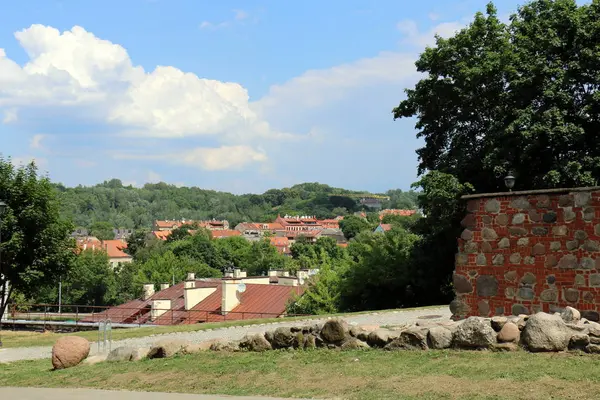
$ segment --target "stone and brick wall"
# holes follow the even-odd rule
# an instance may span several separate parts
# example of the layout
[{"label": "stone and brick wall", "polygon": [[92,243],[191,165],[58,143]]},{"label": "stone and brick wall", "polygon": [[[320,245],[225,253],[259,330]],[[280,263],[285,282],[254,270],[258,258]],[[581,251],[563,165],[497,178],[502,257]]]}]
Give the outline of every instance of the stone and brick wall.
[{"label": "stone and brick wall", "polygon": [[600,187],[472,195],[463,197],[467,200],[467,211],[462,223],[464,229],[461,235],[453,280],[456,297],[449,307],[455,317],[531,314],[539,311],[552,312],[568,306],[576,308],[589,319],[598,321],[600,309]]}]

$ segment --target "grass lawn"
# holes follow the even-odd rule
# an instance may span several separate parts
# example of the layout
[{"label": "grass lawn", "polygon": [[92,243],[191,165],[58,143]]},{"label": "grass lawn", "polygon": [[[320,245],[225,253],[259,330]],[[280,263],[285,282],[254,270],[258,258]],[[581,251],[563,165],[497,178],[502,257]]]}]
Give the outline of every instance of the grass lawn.
[{"label": "grass lawn", "polygon": [[274,351],[263,353],[221,353],[209,352],[166,359],[157,359],[126,363],[104,363],[51,372],[50,360],[26,361],[2,365],[0,369],[0,386],[79,387],[147,391],[316,398],[327,399],[528,399],[598,399],[600,391],[600,357],[573,353],[551,354],[472,352],[461,351],[389,352],[378,350],[352,351],[315,350],[311,351]]},{"label": "grass lawn", "polygon": [[[264,319],[244,320],[233,321],[218,323],[208,323],[188,325],[163,326],[119,329],[112,329],[112,339],[117,340],[142,337],[153,335],[177,332],[183,332],[196,331],[234,326],[244,326],[276,322],[286,322],[309,319],[315,319],[326,318],[330,316],[350,316],[376,312],[381,313],[396,311],[407,311],[416,310],[414,307],[400,310],[385,310],[318,316]],[[43,346],[52,346],[57,339],[62,336],[73,335],[83,337],[91,341],[96,341],[98,338],[98,330],[59,334],[51,332],[47,332],[43,333],[30,331],[9,331],[10,323],[5,323],[4,328],[1,334],[4,348]],[[419,308],[424,310],[441,306],[430,306]]]}]

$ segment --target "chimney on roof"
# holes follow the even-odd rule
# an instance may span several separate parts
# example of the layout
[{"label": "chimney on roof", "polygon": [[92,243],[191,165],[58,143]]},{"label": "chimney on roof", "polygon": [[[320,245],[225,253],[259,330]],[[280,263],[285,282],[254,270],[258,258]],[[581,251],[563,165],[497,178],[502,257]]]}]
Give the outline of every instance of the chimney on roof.
[{"label": "chimney on roof", "polygon": [[242,282],[239,280],[232,279],[230,280],[222,280],[222,290],[221,311],[224,316],[240,304],[240,299],[238,289],[238,285]]},{"label": "chimney on roof", "polygon": [[283,272],[282,276],[285,277],[289,277],[290,275],[289,276],[289,271],[283,271]]},{"label": "chimney on roof", "polygon": [[191,272],[190,271],[187,275],[187,279],[188,281],[192,281],[195,280],[195,273]]},{"label": "chimney on roof", "polygon": [[195,287],[195,282],[190,282],[194,285],[189,287],[187,285],[184,289],[184,302],[185,310],[189,310],[191,309],[206,299],[206,298],[217,290],[217,287]]},{"label": "chimney on roof", "polygon": [[233,270],[233,278],[237,279],[240,278],[241,273],[241,269],[237,267],[236,266]]},{"label": "chimney on roof", "polygon": [[142,299],[145,300],[147,300],[154,295],[155,291],[155,289],[154,284],[150,283],[148,283],[143,285],[143,295]]},{"label": "chimney on roof", "polygon": [[160,289],[161,291],[169,288],[170,287],[169,283],[163,283],[161,284],[160,285]]}]

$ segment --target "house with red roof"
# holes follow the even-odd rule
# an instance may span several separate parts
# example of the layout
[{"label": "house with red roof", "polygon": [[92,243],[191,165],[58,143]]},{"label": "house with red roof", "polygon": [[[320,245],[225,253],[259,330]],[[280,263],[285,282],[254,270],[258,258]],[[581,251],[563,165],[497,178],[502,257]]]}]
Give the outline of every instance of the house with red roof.
[{"label": "house with red roof", "polygon": [[292,216],[286,215],[282,218],[279,214],[275,222],[279,224],[287,231],[308,231],[313,230],[322,229],[322,226],[317,219],[313,216]]},{"label": "house with red roof", "polygon": [[384,233],[389,231],[392,229],[392,225],[390,224],[379,224],[375,230],[374,229],[374,233]]},{"label": "house with red roof", "polygon": [[396,209],[386,209],[379,212],[379,219],[382,220],[385,216],[389,215],[400,216],[404,216],[406,217],[414,215],[417,211],[416,210]]},{"label": "house with red roof", "polygon": [[133,261],[133,257],[124,251],[127,247],[127,242],[121,239],[109,240],[100,240],[94,237],[88,237],[88,238],[77,239],[77,246],[79,251],[92,250],[103,251],[107,253],[110,265],[114,268],[118,267],[122,263],[129,263]]},{"label": "house with red roof", "polygon": [[207,221],[201,221],[187,220],[184,219],[180,220],[158,220],[154,221],[153,227],[153,231],[170,231],[181,227],[185,225],[196,225],[199,227],[205,228],[212,231],[215,230],[225,230],[229,229],[229,222],[226,220],[217,220],[215,219]]},{"label": "house with red roof", "polygon": [[245,272],[236,268],[231,272],[227,272],[224,278],[196,279],[194,274],[190,273],[185,281],[172,286],[167,283],[161,285],[161,290],[156,293],[154,284],[144,284],[142,297],[85,318],[84,322],[94,322],[109,319],[114,323],[133,324],[172,325],[222,321],[281,317],[286,315],[286,306],[291,299],[304,293],[304,288],[301,283],[309,276],[309,270],[298,271],[298,277],[290,276],[287,271],[270,271],[268,276],[247,277]]}]

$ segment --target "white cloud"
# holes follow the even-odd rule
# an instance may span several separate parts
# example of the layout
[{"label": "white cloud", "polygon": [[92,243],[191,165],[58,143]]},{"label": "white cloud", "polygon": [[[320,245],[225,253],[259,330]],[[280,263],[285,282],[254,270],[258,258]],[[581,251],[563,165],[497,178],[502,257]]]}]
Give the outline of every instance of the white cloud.
[{"label": "white cloud", "polygon": [[37,134],[33,136],[30,142],[30,147],[33,149],[43,149],[42,142],[42,140],[47,136],[43,134]]},{"label": "white cloud", "polygon": [[397,29],[405,36],[401,42],[421,48],[435,44],[435,36],[436,34],[444,38],[450,37],[460,30],[465,27],[464,21],[459,22],[457,21],[441,23],[424,32],[419,31],[417,24],[414,20],[402,20],[397,25]]},{"label": "white cloud", "polygon": [[8,109],[4,111],[4,115],[3,120],[2,119],[3,124],[7,124],[18,121],[18,117],[17,110],[15,109]]},{"label": "white cloud", "polygon": [[116,153],[112,156],[116,159],[139,160],[148,160],[161,161],[172,164],[183,165],[197,168],[209,171],[216,171],[232,169],[238,169],[252,163],[262,163],[268,160],[266,153],[260,149],[253,149],[252,147],[244,145],[239,145],[235,146],[223,146],[215,148],[200,147],[175,153],[170,152],[159,154]]}]

